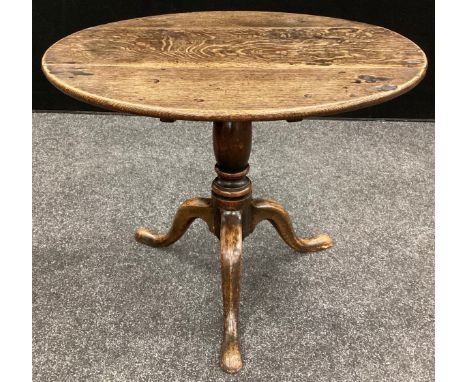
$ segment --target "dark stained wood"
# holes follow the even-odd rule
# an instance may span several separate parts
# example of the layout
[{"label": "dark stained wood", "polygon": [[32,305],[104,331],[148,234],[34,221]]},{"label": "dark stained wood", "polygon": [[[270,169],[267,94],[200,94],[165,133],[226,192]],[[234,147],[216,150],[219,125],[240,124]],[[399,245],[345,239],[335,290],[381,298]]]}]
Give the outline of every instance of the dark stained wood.
[{"label": "dark stained wood", "polygon": [[248,172],[248,160],[251,152],[252,130],[252,126],[251,122],[214,122],[213,127],[213,145],[215,157],[217,162],[215,168],[218,176],[213,183],[213,191],[220,196],[224,196],[230,198],[238,198],[247,195],[250,191],[250,180],[246,176]]},{"label": "dark stained wood", "polygon": [[223,211],[221,215],[220,250],[221,273],[223,302],[224,324],[224,333],[220,361],[221,367],[227,372],[234,373],[240,370],[242,366],[242,362],[238,334],[238,325],[240,294],[240,282],[242,263],[242,230],[241,213],[238,211]]},{"label": "dark stained wood", "polygon": [[251,149],[252,127],[250,122],[213,122],[213,144],[216,161],[215,169],[217,176],[212,184],[212,198],[193,198],[184,202],[177,212],[172,226],[167,234],[158,234],[146,228],[139,228],[134,235],[137,241],[154,247],[167,246],[179,239],[197,217],[206,221],[211,232],[219,238],[221,244],[220,251],[224,317],[224,335],[221,349],[220,364],[226,372],[235,373],[243,366],[238,336],[241,263],[242,259],[242,242],[262,220],[269,220],[286,243],[295,250],[301,252],[313,252],[332,247],[332,239],[324,233],[307,239],[297,237],[288,214],[279,203],[268,199],[252,199],[251,181],[247,176],[249,169],[248,161]]},{"label": "dark stained wood", "polygon": [[200,218],[204,220],[208,225],[210,231],[214,231],[214,211],[211,204],[211,200],[207,198],[195,198],[184,201],[177,211],[171,228],[167,234],[159,234],[147,228],[139,228],[135,233],[135,239],[139,242],[154,247],[162,247],[170,245],[179,239],[186,231],[195,219]]},{"label": "dark stained wood", "polygon": [[227,173],[237,173],[243,171],[247,166],[251,151],[252,131],[252,126],[251,122],[214,122],[213,129],[213,147],[218,169]]},{"label": "dark stained wood", "polygon": [[263,220],[267,220],[271,222],[283,240],[293,249],[299,252],[311,252],[318,251],[329,248],[333,245],[331,238],[326,234],[322,234],[306,239],[297,237],[294,231],[289,215],[282,205],[275,201],[270,199],[256,199],[252,201],[251,208],[252,208],[251,217],[252,231],[254,230],[257,224]]},{"label": "dark stained wood", "polygon": [[428,63],[421,49],[408,39],[387,29],[362,23],[317,16],[267,12],[237,12],[208,12],[166,15],[135,19],[89,28],[71,35],[54,44],[44,55],[42,63],[44,74],[59,89],[76,98],[105,108],[169,119],[179,119],[221,121],[244,121],[285,119],[292,120],[315,115],[326,115],[376,104],[397,96],[411,89],[423,78]]}]

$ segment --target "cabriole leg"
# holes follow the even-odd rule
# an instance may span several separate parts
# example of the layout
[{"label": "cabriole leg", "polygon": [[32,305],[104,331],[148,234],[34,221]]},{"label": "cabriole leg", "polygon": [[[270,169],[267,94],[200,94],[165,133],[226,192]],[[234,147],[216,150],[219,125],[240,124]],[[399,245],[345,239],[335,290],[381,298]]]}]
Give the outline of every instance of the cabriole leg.
[{"label": "cabriole leg", "polygon": [[224,333],[221,354],[220,365],[223,370],[230,373],[237,373],[242,367],[242,363],[238,335],[238,326],[240,291],[240,281],[242,265],[242,228],[241,215],[239,211],[222,211],[221,216],[220,239],[220,254],[224,321]]},{"label": "cabriole leg", "polygon": [[159,234],[147,228],[140,228],[135,231],[135,236],[136,241],[154,247],[161,247],[170,245],[179,239],[186,231],[193,221],[197,218],[201,218],[207,223],[210,230],[213,231],[213,226],[214,214],[211,199],[207,198],[194,198],[184,201],[177,211],[171,227],[167,234]]},{"label": "cabriole leg", "polygon": [[294,231],[289,215],[282,205],[275,201],[270,199],[254,199],[251,204],[252,230],[254,229],[257,224],[263,220],[269,220],[281,237],[290,247],[299,252],[312,252],[322,250],[331,247],[333,243],[330,237],[326,234],[322,234],[306,239],[297,237]]}]

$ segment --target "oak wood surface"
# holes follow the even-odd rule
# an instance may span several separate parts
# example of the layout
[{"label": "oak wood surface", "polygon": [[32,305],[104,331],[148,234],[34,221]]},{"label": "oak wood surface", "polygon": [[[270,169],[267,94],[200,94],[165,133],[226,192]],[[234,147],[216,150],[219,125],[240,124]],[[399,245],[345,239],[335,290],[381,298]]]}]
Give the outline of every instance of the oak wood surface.
[{"label": "oak wood surface", "polygon": [[170,119],[237,121],[289,119],[331,114],[373,105],[395,97],[411,89],[423,78],[427,65],[425,54],[417,45],[399,34],[384,28],[357,22],[318,16],[271,12],[199,12],[146,17],[101,25],[83,30],[64,38],[49,48],[43,57],[42,65],[45,75],[60,90],[82,101],[110,109]]}]

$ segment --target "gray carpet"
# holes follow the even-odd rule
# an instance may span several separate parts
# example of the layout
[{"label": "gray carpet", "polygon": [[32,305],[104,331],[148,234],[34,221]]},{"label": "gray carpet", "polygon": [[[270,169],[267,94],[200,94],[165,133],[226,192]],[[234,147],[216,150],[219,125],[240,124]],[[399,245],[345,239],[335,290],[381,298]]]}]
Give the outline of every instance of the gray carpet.
[{"label": "gray carpet", "polygon": [[300,235],[327,232],[334,238],[335,247],[315,254],[296,254],[285,245],[268,222],[261,223],[244,244],[244,269],[242,277],[240,331],[245,367],[237,376],[225,375],[217,365],[222,331],[222,310],[217,239],[208,231],[204,222],[196,221],[182,239],[167,249],[153,249],[133,242],[134,228],[147,225],[164,232],[169,226],[180,202],[193,196],[208,196],[214,174],[210,123],[183,122],[164,124],[152,119],[132,116],[34,113],[33,126],[33,381],[432,381],[434,374],[434,123],[324,121],[256,123],[250,165],[255,197],[272,197],[286,206]]}]

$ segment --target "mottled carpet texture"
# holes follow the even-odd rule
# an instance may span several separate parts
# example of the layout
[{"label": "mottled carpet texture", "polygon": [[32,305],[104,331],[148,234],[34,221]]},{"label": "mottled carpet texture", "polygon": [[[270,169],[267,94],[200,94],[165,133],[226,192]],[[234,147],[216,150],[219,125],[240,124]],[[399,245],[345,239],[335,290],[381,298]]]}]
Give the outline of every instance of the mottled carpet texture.
[{"label": "mottled carpet texture", "polygon": [[255,124],[250,165],[255,197],[271,197],[282,203],[290,213],[297,232],[303,236],[327,231],[334,239],[334,248],[314,254],[298,254],[287,247],[267,221],[260,224],[244,243],[244,266],[242,276],[240,330],[245,369],[233,376],[223,373],[217,365],[223,325],[218,250],[218,242],[202,221],[196,221],[182,239],[169,248],[153,249],[134,242],[133,230],[143,225],[166,231],[180,202],[193,196],[209,196],[211,182],[214,177],[210,123],[180,122],[165,124],[154,119],[112,114],[33,114],[33,381],[432,381],[434,376],[434,123],[413,122],[306,120],[298,123],[274,122]]}]

